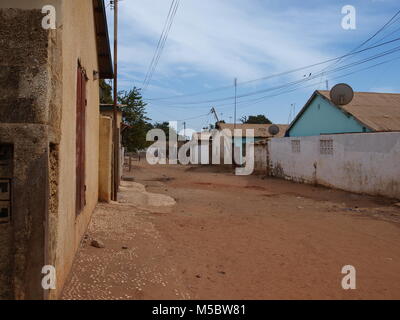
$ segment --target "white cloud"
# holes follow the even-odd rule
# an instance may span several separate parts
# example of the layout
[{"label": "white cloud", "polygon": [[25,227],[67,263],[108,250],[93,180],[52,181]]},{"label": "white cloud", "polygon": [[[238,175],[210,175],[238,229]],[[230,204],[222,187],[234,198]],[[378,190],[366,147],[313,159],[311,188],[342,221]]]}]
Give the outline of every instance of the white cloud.
[{"label": "white cloud", "polygon": [[[318,1],[302,3],[296,0],[245,1],[241,0],[181,0],[181,4],[158,67],[147,93],[151,96],[167,96],[199,91],[203,89],[232,83],[233,77],[238,77],[240,82],[314,63],[343,54],[362,41],[388,18],[388,14],[371,12],[372,8],[359,1],[355,0],[358,14],[358,29],[352,33],[341,29],[341,5]],[[141,86],[164,24],[171,2],[166,0],[126,0],[121,3],[120,39],[119,58],[120,85],[126,88]],[[277,79],[269,81],[269,86],[284,81],[302,78],[304,74],[300,72],[292,75],[291,79]],[[265,86],[265,83],[251,83],[247,90]]]},{"label": "white cloud", "polygon": [[[320,12],[294,9],[269,11],[257,2],[218,0],[182,0],[157,72],[157,77],[162,78],[180,73],[178,68],[189,68],[191,72],[201,72],[215,75],[223,79],[230,79],[236,76],[243,80],[259,77],[269,73],[324,60],[328,55],[326,44],[333,40],[331,35],[340,27],[341,16],[340,11],[324,9]],[[170,1],[160,0],[145,1],[141,0],[131,0],[122,4],[123,29],[122,34],[121,61],[128,63],[138,72],[145,73],[151,60],[170,5]]]}]

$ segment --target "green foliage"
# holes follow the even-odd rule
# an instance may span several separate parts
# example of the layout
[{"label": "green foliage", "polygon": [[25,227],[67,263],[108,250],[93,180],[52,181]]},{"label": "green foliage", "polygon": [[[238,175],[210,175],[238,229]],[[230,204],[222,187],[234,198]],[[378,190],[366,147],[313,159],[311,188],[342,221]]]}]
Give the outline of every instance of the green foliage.
[{"label": "green foliage", "polygon": [[265,116],[261,114],[256,116],[250,116],[246,117],[246,116],[243,117],[239,120],[244,124],[272,124],[272,122]]},{"label": "green foliage", "polygon": [[176,135],[177,133],[175,129],[169,126],[169,122],[164,122],[160,123],[155,123],[153,127],[153,128],[158,129],[160,129],[164,131],[167,140],[169,139],[170,131],[171,129],[172,131],[172,133]]},{"label": "green foliage", "polygon": [[[123,122],[129,126],[122,131],[122,143],[128,152],[135,152],[139,150],[142,150],[150,146],[153,142],[147,142],[146,139],[147,132],[155,128],[161,129],[165,132],[167,140],[169,137],[170,131],[175,129],[171,129],[168,122],[162,122],[153,124],[149,122],[151,119],[147,117],[146,106],[148,105],[144,101],[139,88],[135,87],[131,90],[127,91],[122,91],[118,93],[118,103],[122,105],[121,109],[123,113]],[[113,104],[112,91],[112,87],[103,80],[100,83],[100,100],[102,104]]]},{"label": "green foliage", "polygon": [[123,122],[130,126],[123,131],[122,136],[122,142],[129,152],[141,150],[149,146],[152,143],[146,141],[146,133],[153,128],[152,124],[147,121],[151,120],[146,116],[146,105],[138,88],[134,87],[132,90],[119,92],[118,99],[119,104],[126,105],[121,108],[123,112]]},{"label": "green foliage", "polygon": [[[206,127],[201,128],[205,131],[211,131],[215,129],[216,127],[216,125],[212,124],[210,124]],[[220,121],[221,124],[223,122],[224,123],[226,122]]]},{"label": "green foliage", "polygon": [[100,89],[100,103],[103,104],[113,104],[112,89],[111,85],[106,82],[105,80],[101,79],[99,83]]},{"label": "green foliage", "polygon": [[170,129],[169,122],[167,122],[165,121],[160,123],[156,122],[153,126],[154,129],[162,129],[160,130],[164,131],[167,141],[169,137],[169,131]]}]

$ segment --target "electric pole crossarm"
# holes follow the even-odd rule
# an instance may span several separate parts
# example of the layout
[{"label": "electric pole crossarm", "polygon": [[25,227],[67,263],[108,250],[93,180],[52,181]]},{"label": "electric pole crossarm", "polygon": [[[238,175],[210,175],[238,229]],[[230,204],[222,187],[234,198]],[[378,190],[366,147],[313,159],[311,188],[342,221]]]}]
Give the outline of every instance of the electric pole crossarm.
[{"label": "electric pole crossarm", "polygon": [[211,108],[211,113],[213,113],[216,119],[217,124],[219,121],[219,119],[216,111],[214,107]]}]

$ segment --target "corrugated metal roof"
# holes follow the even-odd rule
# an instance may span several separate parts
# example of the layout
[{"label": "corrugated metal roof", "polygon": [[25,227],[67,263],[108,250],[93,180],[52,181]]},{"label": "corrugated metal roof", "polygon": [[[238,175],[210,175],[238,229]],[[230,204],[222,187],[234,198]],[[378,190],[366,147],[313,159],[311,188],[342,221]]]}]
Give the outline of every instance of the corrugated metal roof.
[{"label": "corrugated metal roof", "polygon": [[[353,101],[349,104],[344,106],[335,106],[350,114],[362,123],[374,131],[395,131],[400,130],[400,94],[390,93],[355,92]],[[330,99],[330,91],[318,90],[317,93],[318,93],[327,99],[333,104]]]},{"label": "corrugated metal roof", "polygon": [[[263,138],[272,137],[272,136],[268,131],[269,127],[273,124],[236,124],[236,129],[242,130],[242,136],[246,136],[246,129],[254,129],[254,136]],[[278,134],[274,137],[284,137],[286,131],[288,127],[288,125],[279,124],[275,125],[278,126],[280,130]],[[233,124],[219,123],[218,124],[219,129],[224,130],[222,129],[227,129],[232,131],[235,127],[235,125]]]}]

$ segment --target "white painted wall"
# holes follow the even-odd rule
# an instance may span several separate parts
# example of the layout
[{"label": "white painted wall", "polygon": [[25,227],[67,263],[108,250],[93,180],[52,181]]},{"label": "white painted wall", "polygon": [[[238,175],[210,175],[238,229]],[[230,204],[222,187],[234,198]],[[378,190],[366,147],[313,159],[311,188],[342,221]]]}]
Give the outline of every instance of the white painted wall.
[{"label": "white painted wall", "polygon": [[[385,196],[400,199],[400,132],[391,132],[389,133],[372,133],[327,135],[304,137],[272,138],[269,143],[269,156],[270,174],[290,180],[308,183],[316,183],[353,192]],[[320,154],[320,139],[333,139],[333,155]],[[298,153],[292,151],[292,140],[300,140],[300,152]]]}]

